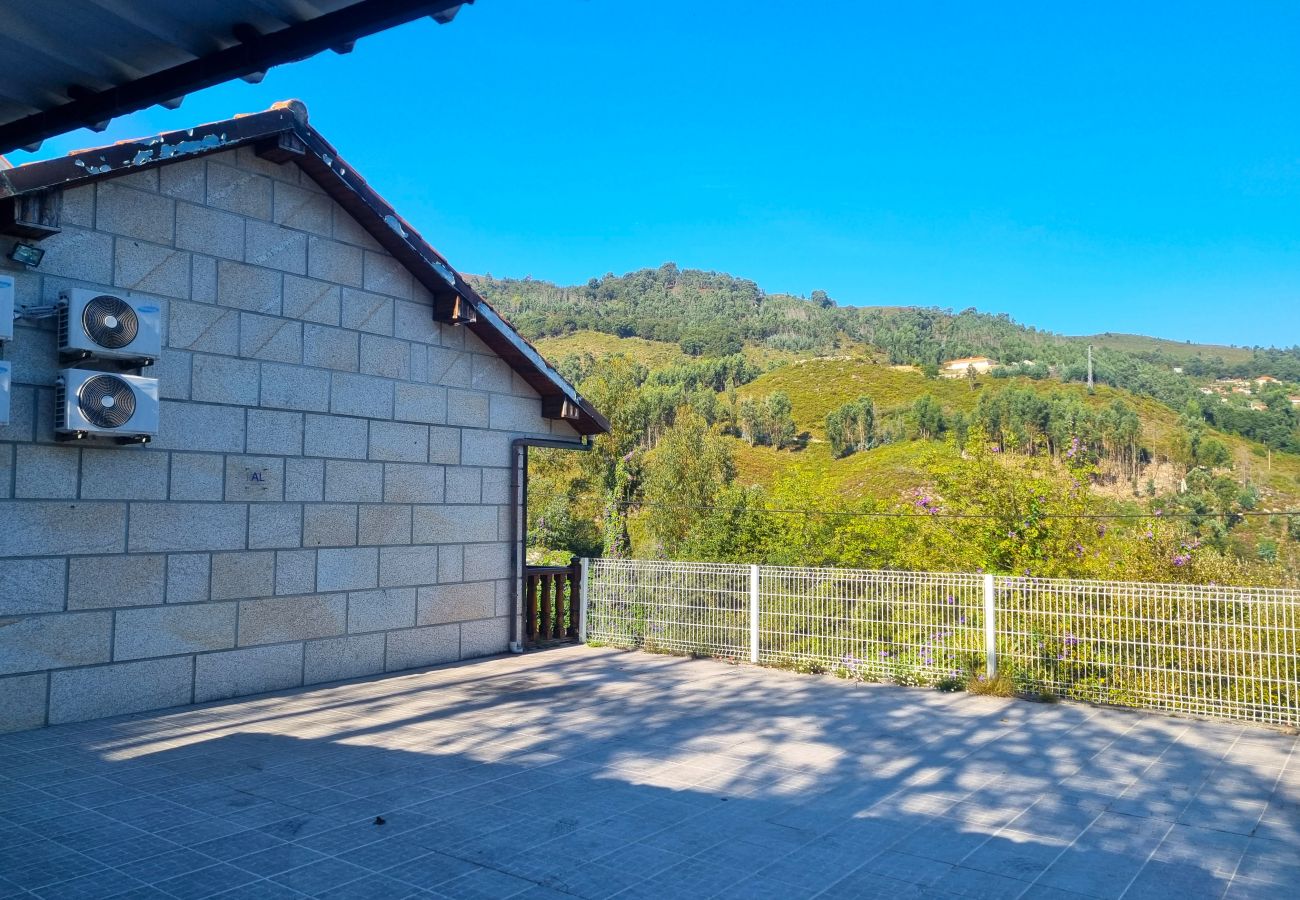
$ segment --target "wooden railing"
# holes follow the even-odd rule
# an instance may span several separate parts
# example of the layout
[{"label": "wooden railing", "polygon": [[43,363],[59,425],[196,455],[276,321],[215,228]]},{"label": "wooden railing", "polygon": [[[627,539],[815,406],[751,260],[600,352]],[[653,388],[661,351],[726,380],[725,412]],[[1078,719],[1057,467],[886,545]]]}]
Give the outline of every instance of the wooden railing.
[{"label": "wooden railing", "polygon": [[524,610],[525,640],[528,645],[535,646],[577,640],[580,622],[581,567],[576,557],[570,566],[525,566],[525,595]]}]

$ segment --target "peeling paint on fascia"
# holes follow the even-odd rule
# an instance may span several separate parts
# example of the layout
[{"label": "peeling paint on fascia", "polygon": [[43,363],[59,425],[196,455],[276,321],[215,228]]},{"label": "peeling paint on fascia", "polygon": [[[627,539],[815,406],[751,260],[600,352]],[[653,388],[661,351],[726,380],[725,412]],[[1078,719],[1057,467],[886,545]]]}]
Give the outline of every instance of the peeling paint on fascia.
[{"label": "peeling paint on fascia", "polygon": [[[227,143],[227,138],[224,134],[209,134],[197,140],[192,139],[169,144],[157,139],[150,141],[148,146],[138,150],[132,158],[122,163],[121,168],[139,167],[158,161],[209,151],[220,147]],[[111,172],[113,168],[112,164],[106,162],[96,165],[79,158],[74,160],[75,165],[85,170],[88,175],[102,175]]]},{"label": "peeling paint on fascia", "polygon": [[189,140],[163,146],[159,153],[159,159],[166,159],[215,149],[224,145],[227,141],[226,134],[208,134],[199,140]]},{"label": "peeling paint on fascia", "polygon": [[111,164],[106,163],[98,166],[88,165],[83,159],[78,159],[74,161],[76,165],[86,170],[89,175],[95,175],[104,174],[112,170]]},{"label": "peeling paint on fascia", "polygon": [[405,240],[409,235],[398,218],[392,214],[384,216],[384,222],[396,233]]},{"label": "peeling paint on fascia", "polygon": [[441,277],[450,285],[454,287],[456,283],[455,273],[448,267],[437,260],[430,260],[430,265],[435,271]]}]

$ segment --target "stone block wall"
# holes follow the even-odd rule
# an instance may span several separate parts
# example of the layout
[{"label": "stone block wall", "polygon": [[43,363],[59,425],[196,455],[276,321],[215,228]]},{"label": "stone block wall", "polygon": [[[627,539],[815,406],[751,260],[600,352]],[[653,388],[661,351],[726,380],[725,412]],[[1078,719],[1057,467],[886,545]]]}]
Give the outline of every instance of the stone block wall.
[{"label": "stone block wall", "polygon": [[150,446],[67,445],[54,442],[53,385],[59,368],[53,322],[21,322],[3,354],[13,362],[12,417],[0,430],[0,730],[29,728],[423,666],[506,650],[509,612],[509,444],[518,435],[578,439],[567,425],[543,419],[538,395],[469,331],[432,322],[430,298],[412,276],[293,164],[274,165],[243,148],[66,190],[61,233],[44,241],[45,261],[35,271],[0,263],[16,276],[19,305],[49,304],[67,287],[111,288],[156,300],[164,310],[164,352],[149,374],[160,379],[161,432]]}]

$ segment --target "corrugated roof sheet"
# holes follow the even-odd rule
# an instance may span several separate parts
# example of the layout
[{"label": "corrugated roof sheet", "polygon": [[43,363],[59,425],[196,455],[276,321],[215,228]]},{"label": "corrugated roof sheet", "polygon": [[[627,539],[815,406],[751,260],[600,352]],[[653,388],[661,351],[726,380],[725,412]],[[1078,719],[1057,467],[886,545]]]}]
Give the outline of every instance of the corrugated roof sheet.
[{"label": "corrugated roof sheet", "polygon": [[255,80],[269,67],[331,49],[345,53],[356,39],[427,15],[448,22],[462,4],[474,0],[54,0],[0,2],[0,153],[37,144],[48,137],[82,127],[100,127],[116,116],[156,104],[168,104],[193,91],[236,78]]}]

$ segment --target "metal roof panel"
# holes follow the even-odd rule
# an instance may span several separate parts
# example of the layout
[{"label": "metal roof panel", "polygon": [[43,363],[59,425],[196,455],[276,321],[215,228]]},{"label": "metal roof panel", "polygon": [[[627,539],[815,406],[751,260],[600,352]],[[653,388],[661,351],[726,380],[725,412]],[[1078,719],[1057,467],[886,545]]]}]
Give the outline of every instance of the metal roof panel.
[{"label": "metal roof panel", "polygon": [[0,71],[5,72],[0,91],[0,154],[82,126],[94,127],[124,113],[172,100],[217,83],[261,72],[272,66],[347,45],[358,38],[427,15],[445,22],[465,0],[186,0],[168,3],[157,0],[60,0],[56,2],[0,2]]}]

